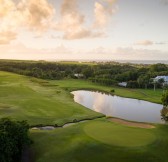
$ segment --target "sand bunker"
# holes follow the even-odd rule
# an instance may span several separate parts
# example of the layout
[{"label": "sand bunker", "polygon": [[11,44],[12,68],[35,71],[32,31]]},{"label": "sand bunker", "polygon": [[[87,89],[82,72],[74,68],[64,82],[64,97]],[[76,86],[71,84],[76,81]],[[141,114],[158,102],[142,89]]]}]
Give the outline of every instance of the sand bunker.
[{"label": "sand bunker", "polygon": [[149,128],[147,129],[151,128],[155,128],[156,127],[151,124],[143,123],[141,123],[135,122],[123,120],[124,119],[113,118],[109,118],[109,120],[113,122],[118,123],[129,126],[141,128]]}]

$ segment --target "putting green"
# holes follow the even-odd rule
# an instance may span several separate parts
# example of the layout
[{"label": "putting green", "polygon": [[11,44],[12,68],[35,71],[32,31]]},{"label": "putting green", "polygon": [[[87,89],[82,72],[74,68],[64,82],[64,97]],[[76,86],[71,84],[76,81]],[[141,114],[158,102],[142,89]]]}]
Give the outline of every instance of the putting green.
[{"label": "putting green", "polygon": [[84,131],[85,131],[87,135],[101,142],[106,144],[120,146],[129,147],[133,147],[142,146],[150,144],[155,141],[156,137],[155,136],[152,132],[152,130],[145,129],[133,128],[116,124],[109,122],[97,121],[93,121],[95,122],[91,122],[84,127]]}]

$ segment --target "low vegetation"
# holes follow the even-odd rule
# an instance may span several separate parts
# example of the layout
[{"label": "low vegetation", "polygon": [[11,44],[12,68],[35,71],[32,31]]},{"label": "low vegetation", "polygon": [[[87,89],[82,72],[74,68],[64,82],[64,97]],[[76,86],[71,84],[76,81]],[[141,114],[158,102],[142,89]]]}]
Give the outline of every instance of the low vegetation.
[{"label": "low vegetation", "polygon": [[28,134],[29,126],[26,121],[13,121],[7,118],[2,118],[4,119],[0,119],[0,161],[3,162],[19,162],[21,161],[22,153],[26,147],[27,147],[30,145],[31,141],[29,138]]},{"label": "low vegetation", "polygon": [[168,105],[168,90],[164,92],[161,99],[162,101],[163,106],[167,107]]},{"label": "low vegetation", "polygon": [[162,116],[166,122],[167,120],[168,122],[168,90],[166,90],[163,94],[161,100],[162,100],[163,108],[161,112]]},{"label": "low vegetation", "polygon": [[40,62],[32,61],[14,61],[0,60],[0,70],[12,72],[24,75],[31,76],[38,78],[44,79],[57,80],[68,78],[74,79],[77,78],[81,78],[92,81],[92,82],[97,83],[108,86],[115,85],[119,82],[127,82],[127,87],[130,88],[155,88],[153,87],[161,88],[163,84],[163,79],[156,83],[151,79],[159,75],[168,75],[168,66],[164,64],[146,65],[123,64],[115,63],[117,62],[101,63],[97,63],[93,62],[93,63],[61,62],[52,62],[38,61]]}]

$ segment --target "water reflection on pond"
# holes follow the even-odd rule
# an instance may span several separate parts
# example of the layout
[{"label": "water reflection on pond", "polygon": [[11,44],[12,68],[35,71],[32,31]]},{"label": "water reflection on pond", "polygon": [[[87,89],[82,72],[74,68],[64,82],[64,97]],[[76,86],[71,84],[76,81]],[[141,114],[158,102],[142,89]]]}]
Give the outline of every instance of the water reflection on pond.
[{"label": "water reflection on pond", "polygon": [[163,107],[162,105],[149,102],[141,100],[125,98],[116,96],[113,96],[105,94],[98,92],[94,92],[82,90],[78,91],[73,91],[72,93],[74,96],[74,101],[86,107],[95,111],[100,112],[108,116],[111,116],[120,118],[133,121],[145,122],[158,123],[163,123],[163,121],[160,112]]}]

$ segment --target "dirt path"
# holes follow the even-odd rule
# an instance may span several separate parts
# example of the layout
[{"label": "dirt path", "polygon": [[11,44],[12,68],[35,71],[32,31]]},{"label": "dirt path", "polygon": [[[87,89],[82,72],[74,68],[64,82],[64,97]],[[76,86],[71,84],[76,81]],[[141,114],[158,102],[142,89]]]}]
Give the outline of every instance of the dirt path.
[{"label": "dirt path", "polygon": [[129,126],[141,128],[146,128],[148,129],[151,128],[149,129],[154,128],[156,127],[151,124],[143,123],[142,123],[127,121],[122,119],[114,118],[109,118],[110,121],[121,124]]}]

